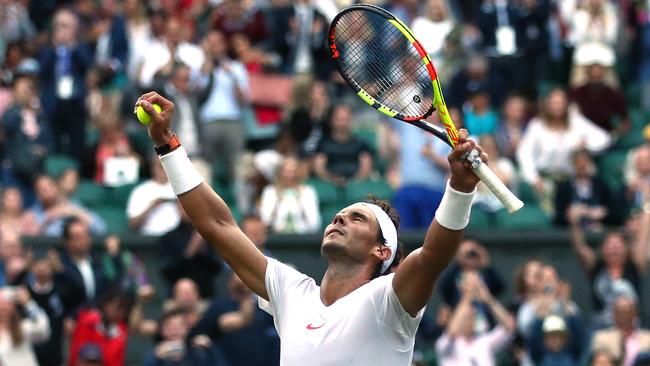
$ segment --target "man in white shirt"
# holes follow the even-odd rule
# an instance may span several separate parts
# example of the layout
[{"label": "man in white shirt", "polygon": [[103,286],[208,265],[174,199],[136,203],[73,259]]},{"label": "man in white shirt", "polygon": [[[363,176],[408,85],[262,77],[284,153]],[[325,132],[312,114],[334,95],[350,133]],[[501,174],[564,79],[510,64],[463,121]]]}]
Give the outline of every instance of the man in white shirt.
[{"label": "man in white shirt", "polygon": [[157,73],[172,65],[176,62],[186,65],[194,71],[198,72],[203,65],[205,56],[201,48],[195,44],[188,42],[183,39],[183,31],[180,23],[177,19],[171,18],[166,22],[166,31],[162,40],[152,43],[143,54],[142,63],[138,68],[137,73],[139,87],[147,88],[151,86]]},{"label": "man in white shirt", "polygon": [[135,187],[129,196],[126,211],[130,227],[143,235],[160,236],[176,228],[180,221],[180,212],[176,203],[175,196],[167,178],[158,159],[154,157],[150,162],[151,174],[151,179],[148,180]]},{"label": "man in white shirt", "polygon": [[[141,96],[137,103],[152,115],[153,122],[148,125],[149,133],[176,194],[196,229],[219,253],[249,288],[259,296],[261,307],[272,315],[282,343],[281,365],[409,365],[412,357],[416,331],[424,309],[432,293],[437,278],[454,256],[468,220],[474,191],[479,180],[470,169],[469,152],[475,150],[483,161],[488,158],[473,141],[467,139],[467,131],[461,130],[459,144],[448,157],[451,175],[445,195],[425,237],[423,246],[409,254],[400,264],[397,242],[398,216],[386,202],[356,203],[340,210],[325,230],[321,251],[329,265],[319,287],[313,279],[273,259],[264,256],[259,250],[241,231],[224,201],[205,183],[190,161],[178,138],[169,128],[174,105],[156,93],[151,92]],[[152,102],[162,106],[160,114],[153,109]]]}]

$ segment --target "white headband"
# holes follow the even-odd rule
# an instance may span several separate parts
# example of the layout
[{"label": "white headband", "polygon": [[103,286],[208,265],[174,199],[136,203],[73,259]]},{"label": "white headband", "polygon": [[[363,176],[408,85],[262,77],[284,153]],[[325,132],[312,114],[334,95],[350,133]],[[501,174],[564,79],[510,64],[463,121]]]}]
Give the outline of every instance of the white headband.
[{"label": "white headband", "polygon": [[386,260],[383,263],[381,271],[382,274],[389,268],[393,261],[397,252],[398,245],[396,228],[389,216],[382,208],[374,204],[365,202],[361,202],[359,203],[369,208],[373,213],[378,222],[380,228],[384,238],[386,239],[386,243],[383,244],[390,249],[391,253],[390,257]]}]

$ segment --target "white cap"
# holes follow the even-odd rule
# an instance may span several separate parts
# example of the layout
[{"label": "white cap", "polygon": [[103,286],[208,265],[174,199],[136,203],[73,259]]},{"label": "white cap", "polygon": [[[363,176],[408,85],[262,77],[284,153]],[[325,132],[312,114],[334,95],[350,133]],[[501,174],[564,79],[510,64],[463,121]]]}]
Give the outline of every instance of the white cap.
[{"label": "white cap", "polygon": [[577,66],[588,66],[596,64],[606,67],[610,67],[614,66],[616,57],[612,49],[599,43],[588,43],[576,49],[574,56],[574,61]]},{"label": "white cap", "polygon": [[564,319],[559,316],[555,315],[548,315],[544,320],[542,327],[543,333],[558,332],[564,332],[568,329],[565,322]]}]

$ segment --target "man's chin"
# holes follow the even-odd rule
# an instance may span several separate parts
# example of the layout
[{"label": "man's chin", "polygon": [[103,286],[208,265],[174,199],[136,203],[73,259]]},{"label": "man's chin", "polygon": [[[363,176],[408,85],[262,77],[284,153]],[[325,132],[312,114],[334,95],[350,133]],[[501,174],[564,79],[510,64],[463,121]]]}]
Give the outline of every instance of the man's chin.
[{"label": "man's chin", "polygon": [[322,243],[321,248],[321,254],[325,257],[335,255],[344,251],[344,246],[342,242],[338,240],[325,238]]}]

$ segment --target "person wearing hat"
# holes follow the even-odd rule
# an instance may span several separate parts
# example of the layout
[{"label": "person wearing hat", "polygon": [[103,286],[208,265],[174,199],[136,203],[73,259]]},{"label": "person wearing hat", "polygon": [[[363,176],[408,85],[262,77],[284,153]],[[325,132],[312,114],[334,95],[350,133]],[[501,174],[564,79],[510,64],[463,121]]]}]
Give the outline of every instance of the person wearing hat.
[{"label": "person wearing hat", "polygon": [[102,354],[100,347],[95,343],[86,343],[82,345],[77,354],[77,358],[76,362],[73,366],[104,366]]},{"label": "person wearing hat", "polygon": [[528,348],[531,358],[537,366],[577,366],[581,357],[582,339],[582,326],[580,320],[577,316],[570,316],[565,319],[557,315],[549,315],[543,318],[538,318],[534,324],[532,332],[528,340]]},{"label": "person wearing hat", "polygon": [[610,60],[606,57],[598,57],[598,52],[585,61],[586,79],[585,83],[572,89],[570,93],[571,100],[576,104],[582,114],[599,127],[609,132],[618,137],[622,137],[628,133],[632,126],[629,115],[625,96],[621,90],[610,85],[606,80],[608,71],[613,65],[613,60]]}]

